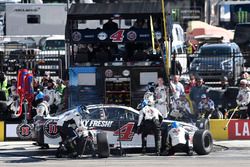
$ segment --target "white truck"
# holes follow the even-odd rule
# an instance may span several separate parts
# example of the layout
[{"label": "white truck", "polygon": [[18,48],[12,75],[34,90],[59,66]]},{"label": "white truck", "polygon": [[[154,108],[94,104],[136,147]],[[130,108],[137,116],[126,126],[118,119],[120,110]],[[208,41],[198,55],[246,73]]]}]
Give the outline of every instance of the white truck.
[{"label": "white truck", "polygon": [[21,39],[29,37],[29,39],[34,39],[35,43],[41,45],[45,38],[52,35],[64,35],[65,31],[66,20],[67,10],[67,4],[51,3],[53,4],[6,4],[6,12],[5,16],[6,22],[5,24],[6,28],[6,36],[14,37],[11,40],[16,40],[17,38]]}]

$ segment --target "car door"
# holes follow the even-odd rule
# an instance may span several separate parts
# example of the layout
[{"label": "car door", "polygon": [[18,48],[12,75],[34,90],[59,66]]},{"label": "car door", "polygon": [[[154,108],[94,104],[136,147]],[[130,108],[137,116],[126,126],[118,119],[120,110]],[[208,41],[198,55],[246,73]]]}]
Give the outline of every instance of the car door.
[{"label": "car door", "polygon": [[[141,147],[141,135],[136,133],[137,130],[138,114],[129,109],[117,107],[107,107],[106,110],[108,114],[107,118],[109,119],[107,120],[113,120],[114,122],[112,129],[113,129],[112,134],[109,135],[109,142],[111,141],[114,145],[114,147],[119,147],[121,143],[123,148],[137,148]],[[150,146],[154,145],[153,142],[153,137],[149,135],[148,146]]]}]

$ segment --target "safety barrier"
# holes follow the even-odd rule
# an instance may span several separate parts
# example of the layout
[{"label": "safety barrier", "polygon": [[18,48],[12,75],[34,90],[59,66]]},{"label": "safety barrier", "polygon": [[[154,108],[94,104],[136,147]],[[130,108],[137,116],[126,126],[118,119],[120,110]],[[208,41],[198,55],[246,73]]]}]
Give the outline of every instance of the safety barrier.
[{"label": "safety barrier", "polygon": [[250,138],[250,120],[243,120],[235,119],[230,121],[227,128],[225,128],[228,121],[229,120],[225,120],[213,119],[214,120],[210,120],[210,130],[215,140],[249,140]]},{"label": "safety barrier", "polygon": [[[250,138],[250,120],[243,120],[235,119],[230,121],[227,128],[225,128],[228,121],[229,120],[216,119],[212,119],[209,121],[210,125],[210,130],[214,139],[217,140],[249,140]],[[17,135],[16,133],[16,129],[18,125],[17,123],[8,123],[1,121],[0,122],[0,141],[19,140],[20,140]]]},{"label": "safety barrier", "polygon": [[0,141],[4,141],[5,129],[4,122],[2,121],[0,121]]}]

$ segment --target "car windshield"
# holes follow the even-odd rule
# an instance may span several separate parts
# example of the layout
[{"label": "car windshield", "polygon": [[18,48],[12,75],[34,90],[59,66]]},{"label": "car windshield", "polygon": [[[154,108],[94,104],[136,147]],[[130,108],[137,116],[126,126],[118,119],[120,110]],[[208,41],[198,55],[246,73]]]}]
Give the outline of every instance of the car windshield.
[{"label": "car windshield", "polygon": [[44,46],[44,50],[65,50],[65,41],[63,40],[49,40],[47,41],[46,41]]},{"label": "car windshield", "polygon": [[200,50],[199,56],[230,56],[231,52],[230,54],[230,47],[202,47]]}]

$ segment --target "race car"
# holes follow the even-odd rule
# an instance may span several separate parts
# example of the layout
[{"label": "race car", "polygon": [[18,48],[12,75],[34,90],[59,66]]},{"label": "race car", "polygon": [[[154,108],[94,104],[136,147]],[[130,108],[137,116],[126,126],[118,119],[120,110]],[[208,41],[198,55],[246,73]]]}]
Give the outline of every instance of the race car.
[{"label": "race car", "polygon": [[[57,129],[57,120],[70,112],[73,112],[82,108],[86,108],[89,112],[88,114],[84,112],[84,110],[78,112],[82,112],[84,125],[92,129],[92,133],[96,134],[104,131],[107,135],[109,145],[111,150],[141,148],[141,134],[137,134],[137,124],[139,113],[139,111],[131,107],[117,105],[99,104],[96,105],[90,105],[82,107],[78,106],[67,111],[61,113],[54,116],[48,116],[38,120],[34,124],[34,128],[33,139],[36,140],[39,145],[56,144],[57,146],[61,139]],[[189,146],[194,148],[194,150],[197,154],[202,155],[209,154],[212,150],[213,144],[212,137],[209,131],[205,130],[200,130],[194,125],[182,122],[177,123],[186,130],[189,135],[187,139]],[[168,120],[163,120],[161,125],[162,127],[162,145],[164,150],[167,144],[167,139],[169,128],[174,121]],[[147,141],[147,148],[154,148],[154,140],[153,135],[149,135]]]}]

